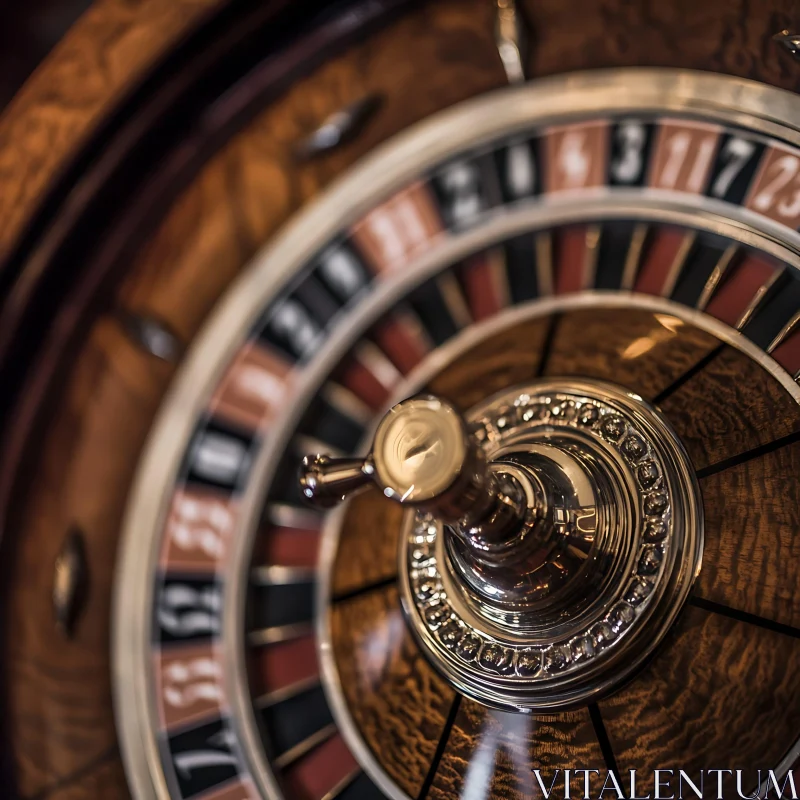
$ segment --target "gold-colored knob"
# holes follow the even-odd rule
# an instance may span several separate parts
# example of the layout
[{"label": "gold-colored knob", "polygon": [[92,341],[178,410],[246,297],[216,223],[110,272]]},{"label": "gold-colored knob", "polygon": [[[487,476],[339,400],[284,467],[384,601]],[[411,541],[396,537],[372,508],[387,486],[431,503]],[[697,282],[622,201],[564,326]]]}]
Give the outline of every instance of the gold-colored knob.
[{"label": "gold-colored knob", "polygon": [[372,455],[377,479],[387,495],[403,503],[420,504],[440,496],[459,480],[469,459],[474,459],[462,419],[451,405],[435,397],[420,397],[410,399],[392,408],[377,428]]}]

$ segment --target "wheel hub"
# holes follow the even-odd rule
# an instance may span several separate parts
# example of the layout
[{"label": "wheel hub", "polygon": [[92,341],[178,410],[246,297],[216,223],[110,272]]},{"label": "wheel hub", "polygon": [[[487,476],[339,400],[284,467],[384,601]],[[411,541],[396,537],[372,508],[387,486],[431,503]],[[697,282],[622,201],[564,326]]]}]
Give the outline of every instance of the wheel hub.
[{"label": "wheel hub", "polygon": [[681,441],[659,411],[636,395],[608,383],[562,379],[516,387],[479,404],[461,419],[451,405],[435,397],[414,398],[396,406],[379,425],[372,454],[362,463],[307,458],[302,479],[305,495],[326,506],[366,482],[375,481],[387,497],[414,508],[406,517],[400,548],[400,590],[408,623],[433,664],[460,691],[486,705],[524,711],[560,709],[580,705],[619,686],[654,650],[678,614],[700,565],[703,539],[699,489]]},{"label": "wheel hub", "polygon": [[682,445],[660,414],[637,397],[608,385],[576,381],[532,385],[493,398],[467,414],[490,460],[534,471],[546,488],[546,504],[539,528],[521,538],[502,563],[487,563],[477,558],[441,523],[423,511],[408,517],[401,547],[401,586],[410,625],[440,670],[462,691],[485,704],[523,710],[543,710],[580,704],[619,685],[656,647],[681,607],[700,564],[702,548],[702,513],[695,481]]}]

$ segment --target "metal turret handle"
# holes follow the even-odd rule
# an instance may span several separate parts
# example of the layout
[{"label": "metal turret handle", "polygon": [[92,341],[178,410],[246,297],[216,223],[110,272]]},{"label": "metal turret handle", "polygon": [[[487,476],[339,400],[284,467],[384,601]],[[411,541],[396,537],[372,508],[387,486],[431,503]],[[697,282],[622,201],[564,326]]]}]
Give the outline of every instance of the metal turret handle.
[{"label": "metal turret handle", "polygon": [[515,479],[490,468],[479,441],[468,430],[463,418],[450,403],[432,396],[420,396],[402,402],[391,409],[377,427],[371,454],[365,459],[336,459],[323,455],[307,456],[303,461],[300,472],[300,486],[306,501],[319,508],[331,508],[351,493],[371,483],[376,484],[387,497],[403,505],[422,508],[453,528],[471,547],[485,551],[514,537],[528,511],[523,490]]}]

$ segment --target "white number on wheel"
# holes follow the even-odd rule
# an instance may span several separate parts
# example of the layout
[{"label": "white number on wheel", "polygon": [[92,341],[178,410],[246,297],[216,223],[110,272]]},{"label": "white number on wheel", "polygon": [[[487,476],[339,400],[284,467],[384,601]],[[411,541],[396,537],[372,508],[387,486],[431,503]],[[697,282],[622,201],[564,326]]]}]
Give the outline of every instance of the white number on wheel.
[{"label": "white number on wheel", "polygon": [[639,121],[624,121],[618,127],[615,135],[620,147],[620,154],[612,161],[611,168],[612,179],[618,184],[632,184],[640,180],[644,165],[643,155],[647,139],[646,127]]},{"label": "white number on wheel", "polygon": [[754,196],[752,204],[755,209],[762,212],[766,212],[774,208],[778,215],[785,217],[792,217],[800,213],[800,189],[795,188],[784,194],[784,191],[797,176],[800,169],[800,158],[792,155],[785,155],[776,161],[772,171],[773,178],[765,187]]},{"label": "white number on wheel", "polygon": [[752,156],[756,149],[754,144],[747,140],[739,138],[730,138],[723,148],[721,155],[725,162],[724,166],[717,176],[711,188],[711,193],[713,197],[723,198],[727,195],[732,183],[742,170]]}]

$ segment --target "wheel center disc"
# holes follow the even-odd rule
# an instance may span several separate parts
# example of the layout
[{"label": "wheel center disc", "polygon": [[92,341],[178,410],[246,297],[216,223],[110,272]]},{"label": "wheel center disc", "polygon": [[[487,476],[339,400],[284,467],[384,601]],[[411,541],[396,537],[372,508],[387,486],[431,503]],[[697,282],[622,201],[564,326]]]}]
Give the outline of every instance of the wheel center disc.
[{"label": "wheel center disc", "polygon": [[465,417],[493,470],[528,487],[527,507],[536,509],[517,536],[505,543],[501,557],[482,557],[447,525],[423,510],[407,513],[400,543],[400,581],[403,604],[410,626],[434,666],[463,693],[489,706],[527,711],[570,708],[613,691],[652,653],[676,617],[700,568],[703,539],[702,509],[693,469],[678,437],[661,414],[641,398],[614,385],[592,381],[562,379],[521,386],[494,396],[471,410]]}]

